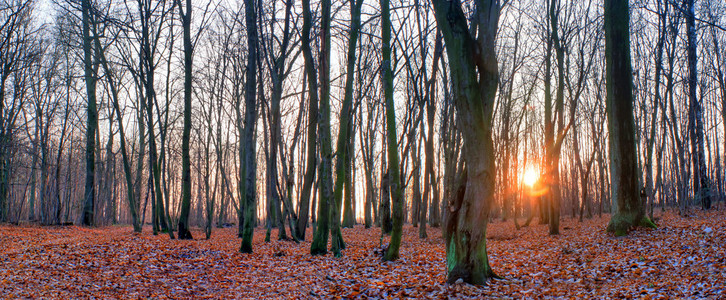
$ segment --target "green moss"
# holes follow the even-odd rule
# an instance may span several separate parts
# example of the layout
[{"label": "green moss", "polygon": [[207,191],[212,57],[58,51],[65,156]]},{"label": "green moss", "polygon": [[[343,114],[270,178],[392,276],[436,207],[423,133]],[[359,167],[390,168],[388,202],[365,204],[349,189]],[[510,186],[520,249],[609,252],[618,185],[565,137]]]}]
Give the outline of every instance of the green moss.
[{"label": "green moss", "polygon": [[467,283],[477,285],[483,285],[491,278],[501,278],[494,273],[491,268],[488,261],[488,256],[486,250],[486,241],[484,240],[474,246],[476,247],[468,258],[464,258],[463,254],[465,250],[461,249],[463,242],[457,243],[457,239],[462,240],[468,235],[463,234],[461,235],[456,235],[450,239],[447,248],[447,262],[448,278],[446,282],[453,283],[460,279]]},{"label": "green moss", "polygon": [[[311,255],[323,255],[327,254],[327,236],[328,233],[326,229],[323,233],[319,232],[321,231],[315,231],[314,237],[313,241],[311,245]],[[326,237],[320,237],[319,235],[325,233]]]},{"label": "green moss", "polygon": [[623,236],[627,235],[628,231],[634,224],[631,217],[627,216],[629,215],[615,213],[611,218],[607,228],[607,231],[612,233],[616,236]]},{"label": "green moss", "polygon": [[612,216],[607,228],[607,232],[611,232],[616,236],[623,236],[627,235],[629,230],[634,227],[657,228],[657,226],[648,218],[646,216],[638,217],[637,214],[617,214],[617,213]]},{"label": "green moss", "polygon": [[639,226],[647,228],[651,228],[656,229],[658,228],[656,224],[651,221],[648,217],[644,216],[641,220]]},{"label": "green moss", "polygon": [[446,256],[447,260],[447,268],[448,272],[451,272],[455,266],[456,265],[456,261],[455,246],[454,238],[452,238],[449,243]]}]

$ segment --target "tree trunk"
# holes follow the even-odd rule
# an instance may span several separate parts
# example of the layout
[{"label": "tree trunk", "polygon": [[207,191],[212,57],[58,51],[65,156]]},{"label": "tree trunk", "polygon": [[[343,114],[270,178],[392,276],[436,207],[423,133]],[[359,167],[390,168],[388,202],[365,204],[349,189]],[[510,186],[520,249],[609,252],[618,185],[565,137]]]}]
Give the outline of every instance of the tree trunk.
[{"label": "tree trunk", "polygon": [[629,22],[629,9],[628,0],[605,0],[604,10],[605,14],[606,64],[607,92],[607,109],[610,155],[611,194],[613,214],[606,230],[619,235],[626,235],[629,229],[636,226],[656,227],[645,215],[645,208],[639,197],[639,179],[633,111],[632,74],[630,51]]},{"label": "tree trunk", "polygon": [[[318,123],[320,154],[319,200],[318,209],[318,225],[315,232],[311,248],[311,255],[323,255],[327,253],[327,245],[329,230],[333,237],[331,245],[335,256],[340,256],[341,247],[338,238],[340,227],[340,222],[337,204],[333,197],[332,164],[332,151],[330,127],[330,117],[331,113],[330,104],[330,44],[331,4],[330,0],[322,0],[321,5],[322,12],[321,29],[321,48],[319,61],[320,87],[320,122]],[[304,1],[303,6],[309,7],[309,1]]]},{"label": "tree trunk", "polygon": [[[344,187],[346,193],[344,207],[345,213],[343,227],[353,227],[353,213],[350,189],[351,189],[350,180],[351,175],[349,171],[352,160],[351,158],[354,152],[352,152],[351,133],[353,116],[356,114],[352,111],[353,89],[353,83],[355,76],[356,47],[360,23],[360,17],[362,4],[363,0],[351,0],[351,24],[348,43],[346,71],[345,93],[340,113],[339,127],[339,131],[336,149],[336,172],[334,198],[338,207],[341,207],[341,203]],[[340,219],[340,210],[336,210],[333,215],[333,218]],[[342,239],[338,242],[344,247]]]},{"label": "tree trunk", "polygon": [[245,86],[245,106],[244,133],[241,139],[240,150],[240,176],[239,181],[240,192],[243,214],[244,226],[243,224],[242,240],[240,252],[245,253],[252,253],[252,245],[253,231],[255,223],[256,180],[255,127],[257,117],[256,102],[256,92],[257,84],[256,80],[258,53],[258,44],[256,0],[245,0],[245,18],[247,34],[248,51]]},{"label": "tree trunk", "polygon": [[309,104],[307,134],[306,167],[300,200],[299,217],[296,226],[297,235],[299,239],[304,240],[310,209],[310,199],[313,195],[311,193],[318,163],[317,158],[318,148],[317,150],[318,106],[319,97],[318,94],[318,85],[317,76],[315,72],[314,61],[310,44],[310,33],[313,21],[310,9],[309,0],[303,0],[303,24],[301,42],[301,46],[304,58],[305,70],[305,75],[308,80]]},{"label": "tree trunk", "polygon": [[[115,82],[115,77],[107,62],[104,49],[101,45],[98,37],[95,38],[96,46],[96,52],[100,60],[107,78],[111,92],[111,98],[114,112],[118,121],[120,140],[120,144],[127,191],[127,199],[132,220],[132,224],[135,232],[142,232],[142,224],[139,220],[138,213],[138,205],[136,202],[137,198],[135,196],[132,176],[130,159],[126,147],[126,141],[124,127],[118,97],[118,91]],[[139,164],[140,166],[142,164],[140,159]],[[140,127],[144,126],[139,123]]]},{"label": "tree trunk", "polygon": [[445,39],[456,108],[464,140],[463,151],[466,169],[461,176],[457,195],[449,199],[445,222],[444,235],[447,252],[447,282],[454,283],[459,279],[472,284],[484,284],[489,278],[496,277],[489,264],[486,248],[486,232],[491,205],[494,201],[495,169],[495,159],[492,135],[494,101],[497,89],[498,73],[495,45],[499,16],[500,2],[495,0],[477,2],[475,19],[477,23],[473,24],[478,30],[477,35],[470,32],[467,20],[459,2],[448,2],[441,0],[433,1],[437,23]]},{"label": "tree trunk", "polygon": [[[28,219],[32,222],[36,220],[35,211],[36,189],[36,182],[37,178],[36,171],[36,167],[38,162],[37,149],[40,138],[39,139],[40,134],[38,125],[37,127],[36,125],[35,140],[33,143],[32,150],[33,159],[32,159],[30,175],[30,194],[28,199],[29,205],[29,214]],[[38,118],[37,114],[35,118]],[[42,215],[42,209],[41,211],[41,217]]]},{"label": "tree trunk", "polygon": [[[411,222],[414,227],[418,227],[418,222],[421,210],[423,205],[422,203],[423,201],[421,189],[421,168],[422,170],[420,155],[421,157],[421,152],[418,146],[418,141],[412,143],[412,147],[414,151],[411,151],[410,158],[412,162],[412,168],[411,175],[413,182],[411,189],[412,198],[411,199],[411,210],[410,208]],[[423,133],[423,126],[419,125],[420,129],[421,129]],[[418,124],[424,124],[421,122]],[[412,129],[410,132],[414,132]],[[409,137],[413,137],[410,134]]]},{"label": "tree trunk", "polygon": [[[654,88],[655,92],[652,104],[651,106],[654,112],[651,118],[650,131],[648,139],[646,140],[647,144],[646,163],[645,167],[646,171],[646,177],[645,188],[648,199],[651,204],[650,215],[651,220],[653,216],[652,204],[654,201],[655,192],[653,178],[653,153],[656,141],[656,131],[658,116],[658,111],[661,106],[661,96],[660,92],[661,86],[661,76],[663,67],[662,60],[665,42],[666,28],[666,17],[668,5],[666,5],[665,13],[661,11],[661,1],[658,1],[657,8],[659,12],[658,39],[656,44],[656,48]],[[662,163],[658,160],[657,163],[659,167]]]},{"label": "tree trunk", "polygon": [[[366,194],[364,212],[365,217],[364,222],[365,228],[371,228],[377,220],[377,208],[375,198],[376,194],[374,184],[374,178],[373,172],[374,165],[373,156],[373,149],[375,145],[375,136],[374,131],[377,124],[378,117],[377,112],[374,116],[374,111],[376,106],[371,100],[367,104],[367,111],[368,117],[366,123],[366,128],[365,133],[361,128],[360,142],[362,146],[361,152],[363,156],[363,165],[365,176]],[[360,117],[362,120],[362,109],[360,112]]]},{"label": "tree trunk", "polygon": [[91,22],[91,5],[90,0],[82,0],[82,23],[84,62],[84,77],[86,85],[87,101],[87,110],[86,147],[85,151],[86,157],[86,172],[84,198],[84,203],[82,224],[88,226],[94,225],[95,185],[95,133],[98,126],[98,119],[96,95],[96,78],[93,69],[94,61],[92,58],[92,37],[90,32]]},{"label": "tree trunk", "polygon": [[383,257],[384,261],[391,261],[398,258],[402,236],[403,218],[403,194],[400,180],[399,165],[399,159],[396,126],[395,107],[393,99],[393,72],[391,68],[391,38],[392,28],[390,17],[389,0],[381,0],[382,20],[382,49],[383,87],[386,111],[386,129],[387,143],[389,186],[391,194],[393,225],[390,243]]},{"label": "tree trunk", "polygon": [[[564,69],[565,65],[564,56],[564,48],[560,39],[558,28],[559,4],[557,0],[551,0],[549,4],[549,9],[548,16],[551,29],[547,47],[547,56],[546,58],[547,70],[545,86],[545,122],[546,162],[547,174],[546,179],[549,184],[550,191],[547,198],[546,212],[551,236],[559,233],[559,223],[561,199],[561,191],[559,166],[561,147],[561,140],[568,129],[563,127],[564,111]],[[549,89],[551,74],[550,70],[551,62],[551,49],[554,48],[557,58],[558,83],[554,107],[556,120],[552,119],[552,103],[551,93]]]},{"label": "tree trunk", "polygon": [[192,122],[191,118],[192,108],[192,95],[193,91],[192,82],[193,46],[191,36],[192,4],[191,0],[186,0],[186,9],[182,9],[181,0],[178,1],[180,17],[182,22],[183,30],[184,58],[184,102],[183,121],[182,144],[182,172],[181,211],[178,222],[178,231],[179,239],[193,239],[189,229],[189,216],[191,200],[191,170],[190,147],[191,130]]},{"label": "tree trunk", "polygon": [[[356,206],[355,187],[354,183],[355,169],[355,142],[354,138],[355,132],[355,126],[351,120],[348,134],[349,138],[347,145],[347,150],[346,175],[344,187],[345,190],[343,208],[343,222],[342,226],[345,228],[353,228],[356,223],[357,223],[355,214]],[[355,112],[351,111],[351,117],[355,116]]]},{"label": "tree trunk", "polygon": [[[142,184],[146,147],[144,113],[144,109],[143,109],[145,101],[142,96],[138,99],[139,109],[137,110],[138,142],[139,140],[138,149],[138,157],[136,161],[136,177],[134,181],[134,192],[135,200],[137,204],[137,208],[140,208],[143,182]],[[158,224],[154,218],[155,214],[155,203],[152,201],[152,229],[153,235],[157,235],[158,231]],[[146,203],[143,209],[139,210],[143,213],[140,222],[142,226],[145,221],[146,211]],[[148,202],[149,193],[146,193],[145,202]],[[150,173],[148,177],[152,177]]]},{"label": "tree trunk", "polygon": [[689,116],[689,135],[691,142],[691,153],[692,157],[694,197],[701,202],[703,209],[711,209],[711,194],[704,149],[704,136],[702,108],[701,102],[697,97],[697,49],[694,0],[687,0],[686,24],[688,40],[687,47],[688,69],[689,73],[688,80]]},{"label": "tree trunk", "polygon": [[432,208],[439,205],[439,197],[440,195],[438,182],[436,178],[436,171],[434,167],[435,162],[434,145],[434,124],[436,112],[436,87],[439,62],[443,53],[443,45],[442,41],[443,37],[438,29],[436,35],[432,68],[432,73],[426,88],[427,88],[425,101],[426,111],[426,118],[428,131],[424,142],[425,152],[424,189],[422,201],[419,211],[419,237],[423,239],[427,237],[426,226],[427,221],[428,205],[430,202]]},{"label": "tree trunk", "polygon": [[382,232],[386,234],[390,234],[393,226],[391,216],[391,204],[390,199],[391,197],[389,188],[390,184],[389,185],[390,180],[389,171],[386,169],[382,176],[381,181],[381,196],[379,204],[380,206],[379,210],[380,214],[380,225]]}]

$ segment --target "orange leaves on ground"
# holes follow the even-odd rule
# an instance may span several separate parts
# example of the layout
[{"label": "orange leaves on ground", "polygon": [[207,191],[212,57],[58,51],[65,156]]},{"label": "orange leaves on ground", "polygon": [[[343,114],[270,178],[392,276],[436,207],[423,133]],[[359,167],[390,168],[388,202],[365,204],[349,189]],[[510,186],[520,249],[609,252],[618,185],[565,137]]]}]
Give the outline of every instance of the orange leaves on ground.
[{"label": "orange leaves on ground", "polygon": [[[634,230],[629,236],[616,238],[605,233],[606,217],[579,222],[564,217],[560,236],[549,236],[545,225],[534,225],[517,231],[511,222],[489,224],[488,237],[489,258],[495,272],[505,278],[480,287],[465,284],[445,285],[445,253],[440,229],[429,228],[429,239],[419,240],[417,228],[405,227],[400,260],[393,262],[381,262],[379,229],[342,229],[347,246],[343,258],[309,256],[310,241],[297,244],[287,241],[264,242],[264,231],[257,229],[253,244],[254,254],[240,254],[236,229],[215,229],[211,240],[182,241],[169,239],[166,235],[153,236],[148,227],[143,234],[134,234],[130,227],[83,228],[79,227],[30,227],[0,226],[0,298],[72,298],[93,296],[103,298],[253,298],[257,299],[292,298],[374,298],[385,299],[416,298],[611,298],[726,298],[726,211],[713,211],[684,218],[668,213],[660,216],[658,230]],[[204,236],[201,231],[193,236]]]}]

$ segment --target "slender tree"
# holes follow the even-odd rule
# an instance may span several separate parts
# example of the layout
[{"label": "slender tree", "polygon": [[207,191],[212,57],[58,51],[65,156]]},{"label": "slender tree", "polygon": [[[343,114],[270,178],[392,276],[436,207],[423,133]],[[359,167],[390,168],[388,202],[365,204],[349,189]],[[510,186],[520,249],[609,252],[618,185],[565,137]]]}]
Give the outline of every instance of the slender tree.
[{"label": "slender tree", "polygon": [[[544,209],[551,234],[555,235],[559,233],[560,209],[562,196],[560,178],[560,160],[562,143],[569,128],[564,126],[564,98],[565,76],[565,51],[559,28],[560,2],[556,0],[551,0],[548,4],[548,22],[550,29],[547,44],[546,56],[545,91],[545,123],[546,179],[550,189]],[[554,47],[557,61],[557,71],[558,81],[554,106],[552,102],[551,85],[551,77],[552,51]],[[553,119],[553,107],[555,117]]]},{"label": "slender tree", "polygon": [[191,121],[192,104],[191,100],[193,91],[192,82],[193,54],[193,47],[191,35],[192,7],[192,0],[186,0],[186,8],[183,8],[181,0],[176,0],[183,29],[184,59],[184,102],[183,121],[182,146],[182,172],[181,211],[178,222],[178,231],[179,239],[193,239],[189,229],[189,216],[191,200],[191,171],[190,144],[192,120]]},{"label": "slender tree", "polygon": [[258,42],[256,0],[245,0],[245,20],[247,35],[248,51],[245,86],[245,102],[244,135],[240,140],[240,183],[239,181],[241,199],[244,218],[244,224],[240,252],[245,253],[252,253],[252,242],[255,220],[254,216],[256,199],[256,162],[254,131],[257,117],[256,98],[258,47]]},{"label": "slender tree", "polygon": [[[331,0],[322,0],[321,5],[322,12],[321,29],[321,48],[319,61],[320,87],[320,119],[318,124],[320,152],[319,183],[318,223],[311,246],[311,255],[323,255],[327,253],[328,231],[333,233],[332,249],[336,257],[340,256],[341,245],[337,239],[337,232],[340,228],[340,220],[332,217],[339,214],[332,213],[338,209],[333,197],[332,166],[332,152],[330,128],[330,50]],[[304,0],[303,7],[309,7],[309,2]]]},{"label": "slender tree", "polygon": [[696,199],[700,200],[701,204],[704,209],[711,209],[711,193],[709,189],[710,183],[709,181],[704,148],[703,108],[700,100],[697,96],[698,73],[697,48],[697,42],[695,20],[695,0],[686,0],[687,11],[685,14],[686,18],[687,44],[688,80],[689,118],[688,127],[691,144],[691,148],[693,175],[693,186]]},{"label": "slender tree", "polygon": [[[285,241],[287,237],[284,225],[285,219],[282,208],[283,202],[285,202],[285,207],[290,207],[292,203],[287,203],[287,197],[280,195],[278,172],[278,161],[284,165],[285,161],[278,150],[282,149],[281,116],[281,111],[280,104],[282,96],[284,81],[289,71],[285,64],[289,56],[288,49],[292,35],[290,26],[292,21],[292,14],[291,12],[293,0],[287,0],[285,3],[285,13],[282,37],[281,42],[274,44],[261,39],[260,43],[267,54],[264,56],[269,68],[272,81],[272,94],[270,100],[270,111],[269,115],[270,139],[268,164],[267,169],[269,181],[269,185],[267,188],[267,194],[273,205],[274,212],[277,217],[278,238]],[[277,19],[273,18],[271,26],[273,31]],[[274,50],[279,47],[279,54],[276,55]],[[296,239],[297,237],[295,232],[291,232],[292,236]]]},{"label": "slender tree", "polygon": [[91,0],[82,0],[82,25],[84,61],[84,75],[86,87],[87,105],[86,150],[86,172],[83,213],[82,224],[88,226],[94,225],[95,197],[95,164],[96,130],[98,126],[98,118],[96,94],[96,78],[93,67],[95,63],[92,46],[93,38],[91,34],[92,19],[91,14]]},{"label": "slender tree", "polygon": [[105,54],[105,48],[101,46],[100,37],[96,33],[94,38],[96,55],[99,59],[104,71],[110,90],[112,106],[118,122],[120,139],[120,149],[122,154],[122,158],[125,182],[126,184],[127,200],[129,207],[129,211],[132,218],[132,223],[135,232],[142,232],[142,225],[138,215],[138,205],[135,198],[130,159],[130,155],[128,154],[127,145],[123,121],[119,101],[119,96],[115,73],[110,67]]},{"label": "slender tree", "polygon": [[29,45],[31,33],[30,26],[34,1],[8,1],[3,4],[0,14],[2,21],[0,28],[0,223],[8,220],[10,209],[10,197],[12,173],[13,137],[16,131],[16,122],[20,113],[24,112],[22,108],[26,99],[23,95],[23,90],[13,93],[11,78],[22,77],[19,71],[24,70],[24,62],[30,62],[30,59],[24,59],[32,49]]},{"label": "slender tree", "polygon": [[313,20],[309,0],[302,0],[303,12],[303,22],[301,44],[304,59],[305,77],[307,77],[309,103],[308,114],[307,139],[306,160],[306,166],[300,199],[299,217],[296,226],[296,233],[299,239],[304,240],[310,209],[310,198],[318,162],[317,157],[318,101],[319,101],[317,76],[315,72],[314,61],[311,48],[310,33]]},{"label": "slender tree", "polygon": [[[356,46],[359,32],[362,0],[351,0],[351,23],[348,44],[346,70],[345,93],[339,118],[339,132],[336,147],[336,172],[334,194],[334,198],[337,207],[343,207],[342,202],[344,184],[350,175],[348,171],[351,161],[349,158],[354,154],[350,152],[350,133],[351,124],[355,115],[352,110],[353,94],[353,81],[355,77]],[[350,197],[346,199],[345,207],[346,215],[344,227],[353,227],[352,212],[352,203],[350,203]],[[341,248],[345,247],[339,230],[334,237]],[[335,219],[339,220],[341,211],[336,209],[331,216]],[[346,193],[349,192],[350,186],[346,185]]]},{"label": "slender tree", "polygon": [[[354,218],[351,187],[351,170],[354,156],[354,152],[352,148],[354,144],[352,125],[356,115],[352,109],[353,95],[353,87],[355,76],[356,48],[359,32],[360,31],[362,0],[350,0],[351,16],[351,21],[348,44],[346,70],[345,93],[340,115],[338,140],[336,146],[337,151],[336,164],[336,170],[335,191],[334,196],[338,204],[343,207],[343,227],[353,228],[354,223]],[[345,185],[345,203],[341,203],[343,185]]]},{"label": "slender tree", "polygon": [[395,109],[393,98],[393,72],[391,68],[391,39],[390,0],[380,0],[382,19],[382,61],[383,85],[386,113],[386,129],[387,143],[389,188],[391,193],[393,225],[390,243],[382,259],[390,262],[398,258],[402,235],[402,230],[404,218],[403,211],[403,195],[400,182],[398,145],[397,141]]},{"label": "slender tree", "polygon": [[427,238],[426,226],[428,207],[428,202],[433,207],[439,205],[439,200],[440,194],[434,166],[434,123],[436,112],[436,83],[438,67],[443,51],[442,37],[441,32],[437,30],[434,49],[433,68],[431,77],[427,83],[427,88],[425,101],[426,111],[426,117],[428,132],[424,141],[426,158],[425,159],[425,167],[423,200],[419,212],[419,238]]}]

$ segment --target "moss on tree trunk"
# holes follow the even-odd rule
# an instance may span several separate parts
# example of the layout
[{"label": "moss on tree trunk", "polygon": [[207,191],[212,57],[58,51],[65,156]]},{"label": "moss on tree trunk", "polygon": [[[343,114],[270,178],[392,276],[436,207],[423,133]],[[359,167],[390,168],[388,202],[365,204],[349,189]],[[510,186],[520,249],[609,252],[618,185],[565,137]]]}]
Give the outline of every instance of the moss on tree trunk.
[{"label": "moss on tree trunk", "polygon": [[656,227],[645,215],[645,208],[639,193],[639,178],[633,110],[632,71],[630,52],[629,27],[629,13],[628,0],[606,0],[604,5],[605,19],[607,99],[607,111],[609,135],[612,214],[607,230],[617,235],[626,235],[629,229],[636,226],[651,227]]},{"label": "moss on tree trunk", "polygon": [[[498,79],[498,65],[496,57],[495,44],[499,15],[499,1],[494,0],[477,2],[474,19],[476,24],[469,24],[459,1],[434,0],[437,24],[443,35],[446,46],[457,114],[463,139],[463,156],[466,168],[459,177],[458,187],[448,201],[445,222],[444,234],[447,247],[447,258],[448,282],[454,282],[459,279],[472,284],[483,284],[490,278],[496,277],[490,266],[486,252],[486,232],[491,205],[494,201],[495,181],[496,177],[495,158],[492,136],[492,125],[493,111]],[[476,33],[470,31],[469,27],[478,29]]]}]

